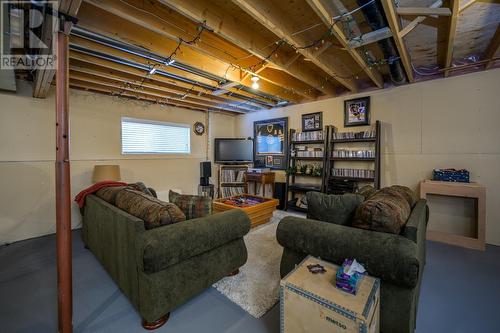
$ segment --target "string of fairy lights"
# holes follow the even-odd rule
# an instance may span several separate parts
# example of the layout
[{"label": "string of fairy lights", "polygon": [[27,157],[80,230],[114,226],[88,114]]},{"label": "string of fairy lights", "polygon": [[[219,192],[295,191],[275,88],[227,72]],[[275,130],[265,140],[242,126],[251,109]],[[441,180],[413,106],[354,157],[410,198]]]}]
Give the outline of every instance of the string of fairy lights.
[{"label": "string of fairy lights", "polygon": [[[285,46],[294,49],[297,54],[304,50],[315,49],[316,51],[329,39],[334,35],[334,26],[337,24],[342,24],[342,28],[345,32],[347,40],[355,40],[361,44],[363,43],[362,36],[353,36],[353,32],[350,27],[355,21],[351,15],[367,6],[375,4],[375,0],[372,0],[350,11],[331,18],[331,23],[326,31],[318,38],[302,46],[296,45],[292,42],[288,41],[284,38],[263,47],[262,50],[274,45],[273,49],[264,57],[254,64],[246,67],[241,66],[235,63],[247,58],[253,57],[253,54],[240,58],[233,57],[235,61],[228,64],[223,77],[226,81],[229,70],[237,70],[251,74],[252,88],[256,90],[260,88],[258,82],[260,78],[256,71],[270,61],[272,57],[278,57],[280,49]],[[176,46],[170,54],[166,57],[165,63],[148,63],[149,69],[141,79],[139,84],[128,82],[123,83],[121,89],[118,93],[110,93],[114,96],[121,97],[128,91],[138,92],[144,89],[144,82],[158,71],[175,63],[177,54],[182,52],[181,47],[184,45],[192,46],[202,41],[202,33],[209,30],[204,23],[198,26],[197,33],[191,40],[185,40],[179,36]],[[363,45],[360,52],[366,64],[359,71],[346,75],[334,74],[330,73],[320,79],[320,83],[302,91],[292,88],[282,88],[284,92],[294,94],[307,95],[322,89],[328,84],[335,80],[345,80],[358,79],[361,73],[370,68],[379,67],[385,65],[390,64],[399,59],[399,57],[393,57],[386,59],[375,59],[367,48]],[[291,34],[292,37],[323,25],[323,23],[318,23],[305,28]],[[183,100],[192,93],[197,84],[195,84],[183,94],[179,94],[178,99]],[[233,91],[228,91],[226,94],[230,96],[242,89],[242,84]],[[241,105],[251,103],[250,101],[245,101],[238,104]],[[164,102],[168,102],[172,97],[165,97]],[[210,94],[210,90],[200,87]],[[156,100],[159,104],[160,99]],[[225,82],[219,82],[220,85]]]}]

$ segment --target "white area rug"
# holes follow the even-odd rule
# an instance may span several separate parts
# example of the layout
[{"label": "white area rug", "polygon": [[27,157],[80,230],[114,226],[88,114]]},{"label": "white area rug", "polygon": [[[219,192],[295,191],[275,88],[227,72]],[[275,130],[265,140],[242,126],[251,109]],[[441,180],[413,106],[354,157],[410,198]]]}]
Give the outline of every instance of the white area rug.
[{"label": "white area rug", "polygon": [[259,318],[262,316],[279,301],[280,262],[283,249],[278,243],[276,239],[276,230],[279,222],[284,216],[296,214],[277,210],[274,213],[270,222],[262,226],[252,229],[244,238],[248,253],[248,259],[246,264],[240,268],[240,273],[236,276],[224,278],[215,284],[213,286],[230,300],[238,305],[255,318]]}]

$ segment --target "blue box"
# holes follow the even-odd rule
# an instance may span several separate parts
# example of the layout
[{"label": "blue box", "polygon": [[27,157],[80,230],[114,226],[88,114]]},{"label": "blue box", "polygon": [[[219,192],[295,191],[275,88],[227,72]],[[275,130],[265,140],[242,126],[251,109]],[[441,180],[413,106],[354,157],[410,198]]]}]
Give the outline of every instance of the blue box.
[{"label": "blue box", "polygon": [[459,182],[463,182],[467,183],[470,182],[469,171],[468,171],[464,169],[459,170],[453,169],[434,169],[433,176],[433,180],[440,181]]}]

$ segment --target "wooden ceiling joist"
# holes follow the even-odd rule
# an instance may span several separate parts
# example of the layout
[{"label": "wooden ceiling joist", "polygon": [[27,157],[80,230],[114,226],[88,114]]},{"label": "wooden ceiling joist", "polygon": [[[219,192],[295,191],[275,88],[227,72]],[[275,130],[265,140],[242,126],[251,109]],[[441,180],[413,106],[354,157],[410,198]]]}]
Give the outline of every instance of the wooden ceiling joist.
[{"label": "wooden ceiling joist", "polygon": [[207,108],[198,107],[180,104],[174,101],[165,100],[160,100],[157,98],[153,98],[144,94],[136,93],[132,93],[116,88],[112,88],[104,86],[105,85],[91,83],[74,79],[70,79],[69,84],[71,88],[82,90],[110,95],[117,97],[127,98],[144,101],[171,106],[180,107],[187,109],[206,112],[210,110]]},{"label": "wooden ceiling joist", "polygon": [[250,110],[231,105],[226,103],[194,94],[188,91],[180,91],[164,87],[150,82],[152,80],[139,77],[124,77],[116,73],[104,72],[89,69],[71,65],[70,68],[70,74],[72,78],[78,79],[91,78],[106,81],[114,81],[119,82],[123,85],[131,85],[129,86],[148,88],[150,91],[167,96],[172,99],[183,101],[202,106],[211,107],[218,107],[227,111],[243,113],[250,111]]},{"label": "wooden ceiling joist", "polygon": [[110,79],[104,79],[99,77],[93,77],[90,75],[77,74],[73,73],[70,81],[82,82],[103,87],[108,88],[113,92],[118,93],[118,95],[122,95],[125,93],[132,96],[141,96],[146,97],[157,102],[164,101],[177,106],[195,108],[206,110],[211,110],[227,112],[233,112],[243,113],[234,110],[216,106],[212,106],[199,103],[187,99],[189,98],[181,99],[174,95],[164,93],[155,89],[151,89],[147,87],[130,83],[126,84]]},{"label": "wooden ceiling joist", "polygon": [[336,95],[336,87],[332,82],[324,81],[324,76],[312,67],[299,61],[302,55],[294,52],[288,52],[281,48],[275,50],[274,55],[269,58],[269,53],[275,46],[266,36],[256,33],[251,25],[242,24],[237,20],[230,19],[230,14],[225,8],[217,6],[213,1],[209,0],[188,1],[182,0],[160,0],[163,4],[192,19],[199,23],[203,22],[217,34],[229,41],[250,52],[261,59],[265,59],[275,67],[285,72],[309,85],[312,91],[316,90],[330,96]]},{"label": "wooden ceiling joist", "polygon": [[387,27],[380,29],[363,34],[356,38],[354,38],[348,41],[349,47],[351,49],[357,48],[377,42],[384,39],[392,37],[392,31]]},{"label": "wooden ceiling joist", "polygon": [[475,3],[476,3],[477,0],[468,0],[470,1],[466,3],[461,7],[459,9],[459,13],[463,12],[465,10]]},{"label": "wooden ceiling joist", "polygon": [[[170,12],[165,14],[165,8],[161,8],[159,3],[152,2],[147,3],[130,0],[109,0],[105,1],[89,0],[85,0],[85,2],[137,25],[173,40],[177,42],[180,37],[184,40],[193,40],[199,32],[202,25],[183,17],[179,14]],[[249,64],[256,63],[261,59],[222,39],[211,32],[207,30],[202,33],[200,40],[193,44],[185,47],[190,47],[204,54],[214,57],[243,68]],[[281,87],[286,90],[293,87],[297,91],[307,90],[307,86],[292,77],[285,81],[279,82],[272,77],[261,73],[258,77],[274,85]],[[313,99],[318,96],[310,93],[301,95],[308,99]],[[138,7],[146,4],[150,7],[148,10]],[[245,58],[243,63],[237,64],[239,58]],[[249,84],[242,80],[242,84]],[[301,85],[300,90],[296,87]]]},{"label": "wooden ceiling joist", "polygon": [[495,61],[493,59],[496,53],[500,46],[500,23],[499,23],[492,39],[486,50],[484,58],[489,61],[485,64],[485,69],[488,69],[492,67]]},{"label": "wooden ceiling joist", "polygon": [[[125,59],[132,64],[147,68],[152,65],[146,61],[147,60],[137,55],[130,54],[86,39],[74,36],[71,36],[71,46],[75,45],[79,47],[115,57]],[[182,71],[171,66],[162,67],[161,70],[189,80],[194,82],[198,82],[204,85],[209,86],[214,88],[214,90],[218,88],[214,81],[195,74]],[[233,98],[240,100],[236,95],[241,95],[246,97],[245,101],[250,98],[260,104],[255,104],[256,106],[268,108],[273,105],[272,101],[233,87],[228,89],[229,91],[235,95],[227,95],[227,98]],[[89,62],[98,61],[107,65],[116,65],[102,58],[97,58],[89,55],[78,51],[80,58],[88,59]],[[187,86],[188,89],[194,85],[177,80],[176,83],[181,86]],[[70,52],[70,57],[76,57],[75,52]]]},{"label": "wooden ceiling joist", "polygon": [[[250,111],[255,111],[264,108],[271,108],[263,104],[256,104],[247,100],[228,95],[224,95],[224,99],[211,95],[210,92],[203,88],[177,81],[156,74],[149,77],[148,81],[153,81],[159,87],[168,91],[185,94],[189,92],[199,98],[206,98],[217,102],[236,105],[240,108]],[[104,71],[107,73],[112,74],[129,79],[138,78],[144,78],[146,72],[136,68],[120,64],[72,51],[70,53],[70,61],[77,64],[81,67],[90,70]]]},{"label": "wooden ceiling joist", "polygon": [[451,72],[450,72],[449,68],[451,68],[453,60],[453,51],[457,25],[459,10],[459,0],[450,0],[450,8],[447,8],[451,11],[451,15],[449,19],[446,46],[445,60],[444,67],[445,68],[444,75],[447,78]]},{"label": "wooden ceiling joist", "polygon": [[351,77],[351,73],[347,73],[333,64],[328,62],[322,61],[320,57],[315,56],[313,51],[307,48],[300,48],[303,44],[297,37],[292,36],[292,32],[285,24],[284,17],[278,11],[273,8],[273,4],[271,2],[264,0],[234,0],[232,1],[262,25],[282,39],[293,45],[296,50],[325,72],[331,77],[352,92],[357,92],[358,90],[357,84],[353,77]]},{"label": "wooden ceiling joist", "polygon": [[[38,98],[45,98],[48,93],[55,74],[55,70],[46,66],[44,68],[38,69],[35,73],[33,86],[34,88],[33,93],[33,97]],[[42,49],[42,55],[47,55],[52,50],[53,38],[53,30],[52,21],[56,18],[47,13],[45,15],[44,22],[42,26],[42,34],[41,41],[50,48]],[[82,0],[61,0],[59,4],[58,10],[71,16],[76,17],[81,4]],[[68,31],[72,28],[70,23],[66,25]]]},{"label": "wooden ceiling joist", "polygon": [[432,15],[441,16],[450,16],[452,15],[452,11],[448,8],[436,7],[438,8],[428,7],[397,7],[396,11],[398,15],[403,16],[434,16]]},{"label": "wooden ceiling joist", "polygon": [[[145,82],[151,84],[152,86],[165,92],[180,96],[186,95],[200,101],[206,101],[210,104],[225,105],[229,105],[233,108],[240,109],[245,112],[256,111],[262,108],[261,106],[255,106],[246,101],[227,98],[227,96],[218,97],[208,93],[205,90],[198,87],[183,87],[179,86],[170,80],[158,75],[152,75],[147,77]],[[134,69],[123,68],[117,69],[113,69],[108,66],[106,67],[86,62],[80,61],[71,57],[71,70],[102,77],[112,77],[121,82],[141,82],[144,77],[143,71],[134,72]]]},{"label": "wooden ceiling joist", "polygon": [[[117,39],[121,41],[136,45],[162,56],[167,57],[176,49],[178,42],[163,35],[137,25],[133,25],[123,18],[102,10],[90,4],[86,3],[80,9],[81,13],[79,22],[79,26],[102,35]],[[183,46],[176,54],[174,58],[177,61],[197,69],[208,72],[220,77],[239,82],[241,70],[234,68],[228,63],[214,57],[201,53],[190,47]],[[281,87],[276,86],[264,81],[260,85],[260,91],[267,94],[296,103],[300,102],[303,98],[299,95],[293,94]],[[99,17],[98,21],[94,17]]]},{"label": "wooden ceiling joist", "polygon": [[[359,51],[354,49],[350,47],[349,42],[341,28],[335,24],[332,27],[333,33],[342,46],[351,56],[355,61],[363,70],[368,76],[379,88],[383,88],[384,82],[382,76],[378,70],[368,65],[359,52]],[[330,28],[332,24],[332,19],[327,9],[324,5],[322,0],[307,0],[308,3],[321,19],[326,27]]]},{"label": "wooden ceiling joist", "polygon": [[398,50],[399,55],[404,66],[407,77],[410,82],[414,81],[413,69],[411,65],[411,60],[407,48],[403,39],[399,34],[401,28],[399,18],[396,13],[396,9],[392,0],[381,0],[388,23],[390,28],[392,32],[394,41]]},{"label": "wooden ceiling joist", "polygon": [[[399,33],[399,37],[402,38],[405,36],[415,28],[427,18],[427,16],[418,16],[405,26]],[[443,0],[439,0],[435,2],[428,8],[438,8],[442,6],[443,4]]]}]

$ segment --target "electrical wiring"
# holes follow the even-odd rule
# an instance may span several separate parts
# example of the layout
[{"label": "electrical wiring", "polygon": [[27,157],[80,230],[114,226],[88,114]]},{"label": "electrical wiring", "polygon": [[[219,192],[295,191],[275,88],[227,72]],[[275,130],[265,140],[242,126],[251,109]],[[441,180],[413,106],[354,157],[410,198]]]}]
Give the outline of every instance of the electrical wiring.
[{"label": "electrical wiring", "polygon": [[[315,48],[324,43],[326,38],[333,35],[333,29],[336,24],[341,23],[345,25],[349,23],[344,19],[368,6],[374,4],[376,0],[372,0],[354,9],[331,18],[331,23],[327,30],[322,34],[320,38],[301,46],[294,45],[284,38],[278,40],[263,47],[258,50],[262,51],[274,45],[273,49],[264,57],[254,64],[246,67],[241,66],[236,63],[242,60],[256,56],[253,54],[238,58],[230,54],[224,50],[220,50],[228,55],[235,60],[229,64],[225,71],[223,78],[227,80],[227,76],[230,69],[237,70],[259,76],[256,72],[260,67],[268,62],[284,45],[288,45],[297,52],[308,49]],[[317,90],[322,90],[324,86],[333,80],[347,80],[357,78],[366,69],[387,64],[397,60],[397,58],[374,60],[365,53],[365,65],[358,71],[349,75],[327,75],[318,86],[312,87],[301,93],[307,94]],[[166,58],[166,64],[175,57],[180,50],[183,44],[188,45],[192,45],[201,41],[202,34],[205,30],[212,31],[203,24],[198,27],[198,33],[190,40],[186,40],[180,37],[176,46]],[[189,34],[186,30],[171,23],[164,19],[160,16],[147,10],[137,7],[123,0],[119,0],[123,3],[145,13],[149,14],[184,33]],[[144,83],[149,76],[154,74],[155,69],[160,69],[164,66],[160,64],[153,64],[149,71],[146,72],[139,85],[134,88],[134,90],[142,89]],[[316,28],[324,26],[324,23],[320,22],[294,32],[289,35],[294,37]],[[283,92],[291,92],[297,94],[297,89],[283,88]],[[187,89],[183,96],[184,98],[191,93],[194,87]],[[119,95],[122,95],[128,88],[124,82],[124,87]],[[219,49],[211,45],[204,43],[208,47]],[[223,81],[218,84],[225,84],[227,81]],[[228,92],[229,96],[233,92]],[[243,88],[239,86],[238,90]]]},{"label": "electrical wiring", "polygon": [[[164,24],[171,26],[171,27],[180,31],[183,33],[187,34],[191,34],[190,32],[185,29],[184,28],[172,23],[172,22],[165,19],[159,15],[153,12],[149,11],[145,9],[131,4],[124,0],[118,0],[125,5],[130,7],[135,10],[137,10],[147,15],[153,16],[154,17],[159,20]],[[214,49],[227,55],[233,59],[233,61],[238,61],[237,57],[236,57],[225,50],[217,47],[214,45],[210,43],[206,43],[199,40],[200,43],[203,43],[204,47],[208,47]],[[205,30],[212,31],[206,27],[205,26]]]}]

